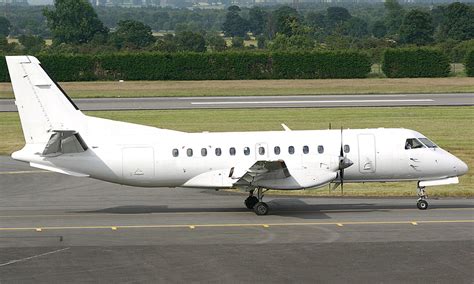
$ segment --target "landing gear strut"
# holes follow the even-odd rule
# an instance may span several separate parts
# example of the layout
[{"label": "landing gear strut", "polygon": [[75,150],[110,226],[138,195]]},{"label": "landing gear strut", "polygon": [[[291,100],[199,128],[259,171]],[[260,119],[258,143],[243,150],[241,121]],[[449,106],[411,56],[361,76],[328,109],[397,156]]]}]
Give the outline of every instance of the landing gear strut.
[{"label": "landing gear strut", "polygon": [[[264,189],[259,187],[249,192],[249,197],[245,200],[245,204],[248,209],[253,209],[256,214],[259,215],[267,215],[269,210],[269,208],[267,204],[262,201],[264,194]],[[255,191],[257,192],[257,196],[253,196]]]},{"label": "landing gear strut", "polygon": [[419,197],[419,199],[417,201],[417,208],[421,210],[426,210],[428,207],[428,203],[426,200],[427,196],[425,190],[425,188],[418,185],[417,188],[417,194]]}]

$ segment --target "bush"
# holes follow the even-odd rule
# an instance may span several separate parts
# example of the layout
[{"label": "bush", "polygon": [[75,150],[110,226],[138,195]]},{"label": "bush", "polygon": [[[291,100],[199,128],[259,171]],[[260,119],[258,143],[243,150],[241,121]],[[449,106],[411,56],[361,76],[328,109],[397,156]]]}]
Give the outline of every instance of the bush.
[{"label": "bush", "polygon": [[427,48],[406,48],[404,49],[389,49],[385,51],[383,58],[382,69],[386,76],[390,78],[417,77],[445,77],[449,75],[450,71],[450,66],[448,57],[439,50]]},{"label": "bush", "polygon": [[9,80],[8,70],[5,57],[6,56],[0,55],[0,82],[8,82]]},{"label": "bush", "polygon": [[465,67],[467,76],[472,77],[474,77],[474,49],[467,53],[467,55],[465,61]]},{"label": "bush", "polygon": [[80,54],[72,55],[43,55],[45,54],[37,56],[46,72],[56,81],[90,81],[98,79],[95,73],[95,58],[92,56]]},{"label": "bush", "polygon": [[[254,79],[299,79],[322,78],[364,78],[370,73],[370,60],[367,55],[355,52],[283,52],[275,53],[253,52],[236,52],[198,53],[191,52],[169,53],[112,53],[93,56],[80,54],[76,55],[40,55],[39,59],[45,68],[56,81],[115,80],[229,80]],[[6,81],[6,66],[2,66],[0,61],[0,80]]]},{"label": "bush", "polygon": [[300,79],[323,78],[365,78],[370,72],[371,65],[369,56],[355,52],[296,52],[294,53],[275,53],[272,55],[273,65],[273,78],[284,79]]}]

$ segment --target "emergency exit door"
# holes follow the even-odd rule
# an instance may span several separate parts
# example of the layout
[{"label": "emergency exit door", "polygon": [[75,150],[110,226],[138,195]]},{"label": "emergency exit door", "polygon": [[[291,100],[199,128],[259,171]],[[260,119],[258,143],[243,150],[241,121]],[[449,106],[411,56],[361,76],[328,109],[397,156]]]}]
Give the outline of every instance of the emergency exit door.
[{"label": "emergency exit door", "polygon": [[359,171],[362,173],[376,173],[376,145],[375,136],[371,134],[362,134],[358,135],[358,139],[359,161]]}]

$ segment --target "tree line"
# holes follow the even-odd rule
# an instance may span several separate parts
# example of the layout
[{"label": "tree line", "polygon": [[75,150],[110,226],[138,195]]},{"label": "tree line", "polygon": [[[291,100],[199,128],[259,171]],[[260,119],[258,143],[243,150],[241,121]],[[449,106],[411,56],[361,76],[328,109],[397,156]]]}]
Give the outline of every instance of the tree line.
[{"label": "tree line", "polygon": [[[241,8],[237,6],[230,6],[226,11],[206,10],[191,11],[186,9],[131,9],[103,8],[95,10],[86,0],[56,0],[54,6],[40,10],[33,8],[35,12],[27,13],[28,8],[18,8],[18,13],[8,18],[0,17],[0,53],[36,53],[40,52],[71,53],[129,51],[146,51],[175,52],[190,51],[197,52],[233,50],[312,51],[358,49],[368,53],[374,62],[380,62],[383,51],[388,48],[418,46],[435,46],[449,54],[451,61],[461,62],[468,50],[474,49],[474,6],[458,2],[437,6],[402,6],[395,0],[386,0],[383,5],[350,5],[346,7],[337,7],[326,5],[304,6],[297,10],[290,6]],[[8,43],[6,37],[11,34],[18,38],[19,43]],[[45,45],[45,37],[52,37],[52,46]],[[172,29],[173,32],[152,33]],[[21,16],[23,12],[29,14],[30,18]]]}]

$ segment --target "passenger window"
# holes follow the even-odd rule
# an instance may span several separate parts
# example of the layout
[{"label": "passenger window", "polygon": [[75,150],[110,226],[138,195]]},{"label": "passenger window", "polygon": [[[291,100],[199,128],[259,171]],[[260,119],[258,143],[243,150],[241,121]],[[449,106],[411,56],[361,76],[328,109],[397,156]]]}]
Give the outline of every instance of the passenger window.
[{"label": "passenger window", "polygon": [[233,156],[236,154],[236,149],[233,147],[232,146],[229,150],[230,155]]},{"label": "passenger window", "polygon": [[350,151],[350,146],[348,145],[344,145],[344,153],[349,153]]},{"label": "passenger window", "polygon": [[221,148],[216,148],[215,151],[216,156],[221,156],[222,152]]},{"label": "passenger window", "polygon": [[172,152],[173,157],[178,157],[179,155],[179,150],[177,149],[173,149]]},{"label": "passenger window", "polygon": [[187,151],[187,155],[188,157],[192,157],[193,155],[193,150],[190,148],[188,148]]},{"label": "passenger window", "polygon": [[201,151],[201,155],[203,156],[207,156],[207,149],[206,148],[202,148]]},{"label": "passenger window", "polygon": [[305,145],[304,147],[303,145],[303,152],[304,154],[308,154],[309,152],[309,147]]},{"label": "passenger window", "polygon": [[295,150],[296,149],[292,146],[289,146],[288,149],[289,154],[294,154]]},{"label": "passenger window", "polygon": [[411,139],[407,139],[405,143],[405,149],[411,149],[424,148],[424,145],[419,141],[415,138],[409,138]]},{"label": "passenger window", "polygon": [[264,155],[265,153],[265,148],[263,147],[259,147],[259,155]]},{"label": "passenger window", "polygon": [[244,150],[244,155],[249,155],[250,153],[250,148],[249,147],[245,147]]},{"label": "passenger window", "polygon": [[324,152],[324,147],[321,145],[319,145],[318,148],[318,152],[319,154],[323,154]]},{"label": "passenger window", "polygon": [[274,149],[274,151],[275,155],[279,155],[281,151],[279,146],[275,146]]}]

